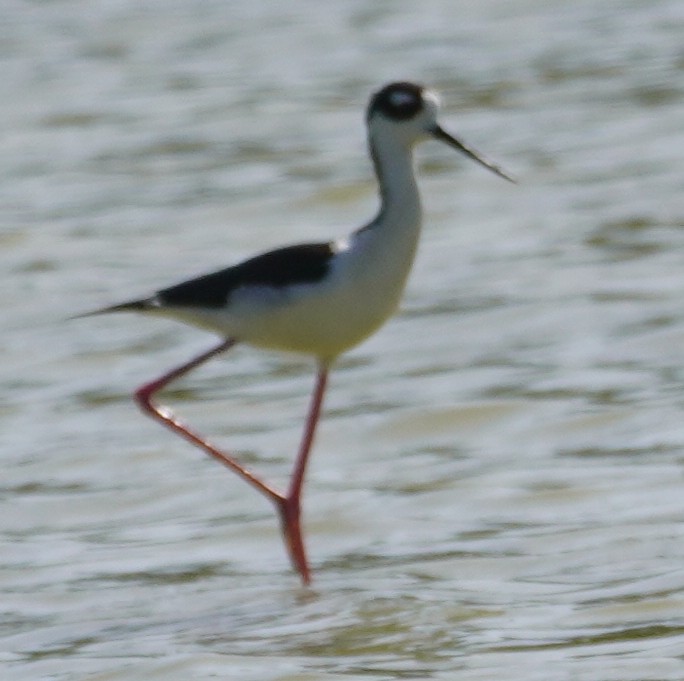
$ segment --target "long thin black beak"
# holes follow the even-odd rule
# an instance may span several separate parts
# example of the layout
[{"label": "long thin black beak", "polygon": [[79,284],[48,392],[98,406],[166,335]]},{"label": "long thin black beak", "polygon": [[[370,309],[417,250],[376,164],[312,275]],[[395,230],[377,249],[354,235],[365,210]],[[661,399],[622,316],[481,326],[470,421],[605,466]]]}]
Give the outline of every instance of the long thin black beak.
[{"label": "long thin black beak", "polygon": [[504,171],[497,165],[491,162],[474,150],[466,145],[462,142],[448,133],[437,124],[431,131],[434,138],[445,143],[461,152],[504,179],[516,184],[515,179]]}]

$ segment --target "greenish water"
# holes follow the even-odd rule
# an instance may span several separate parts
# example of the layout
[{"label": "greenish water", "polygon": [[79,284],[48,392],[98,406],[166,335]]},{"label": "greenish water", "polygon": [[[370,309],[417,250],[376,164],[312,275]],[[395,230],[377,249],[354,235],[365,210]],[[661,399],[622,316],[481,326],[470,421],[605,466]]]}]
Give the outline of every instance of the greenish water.
[{"label": "greenish water", "polygon": [[[3,181],[0,185],[0,254],[7,284],[0,289],[4,318],[0,372],[0,672],[3,679],[224,679],[290,681],[337,679],[677,680],[682,677],[684,582],[684,427],[684,217],[681,108],[684,94],[683,7],[675,0],[619,2],[309,2],[58,1],[34,4],[14,0],[0,9]],[[244,484],[139,414],[129,397],[136,386],[213,343],[211,336],[167,322],[126,317],[66,321],[70,315],[156,289],[278,244],[339,236],[365,221],[376,209],[361,117],[369,91],[396,77],[421,80],[442,90],[444,124],[520,177],[512,187],[435,144],[419,151],[427,225],[402,312],[375,337],[345,357],[334,374],[306,491],[305,518],[315,586],[302,591],[288,565],[271,507]],[[239,348],[194,374],[164,397],[180,414],[277,484],[287,479],[314,375],[308,362]]]}]

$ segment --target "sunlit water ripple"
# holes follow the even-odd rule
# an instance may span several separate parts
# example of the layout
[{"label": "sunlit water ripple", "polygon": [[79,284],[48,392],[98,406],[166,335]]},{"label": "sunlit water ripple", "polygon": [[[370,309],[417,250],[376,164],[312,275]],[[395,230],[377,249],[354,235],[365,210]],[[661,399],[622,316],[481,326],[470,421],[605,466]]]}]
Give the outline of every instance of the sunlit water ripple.
[{"label": "sunlit water ripple", "polygon": [[[0,289],[5,322],[0,370],[3,474],[0,484],[0,667],[2,679],[223,679],[290,681],[337,679],[680,680],[684,650],[683,562],[684,226],[683,172],[684,6],[674,0],[422,2],[254,3],[139,1],[27,3],[11,0],[0,11],[2,158],[0,246],[8,284]],[[243,484],[138,414],[129,396],[136,385],[209,345],[211,338],[167,322],[124,317],[66,321],[74,313],[143,293],[278,244],[341,235],[372,215],[376,202],[363,140],[362,111],[370,90],[395,77],[437,85],[444,97],[444,124],[520,177],[512,187],[435,144],[419,151],[427,226],[402,312],[382,332],[343,359],[334,375],[306,492],[305,515],[315,584],[301,590],[286,561],[271,508]],[[166,400],[266,477],[282,484],[288,473],[313,377],[309,362],[237,349],[168,392]]]}]

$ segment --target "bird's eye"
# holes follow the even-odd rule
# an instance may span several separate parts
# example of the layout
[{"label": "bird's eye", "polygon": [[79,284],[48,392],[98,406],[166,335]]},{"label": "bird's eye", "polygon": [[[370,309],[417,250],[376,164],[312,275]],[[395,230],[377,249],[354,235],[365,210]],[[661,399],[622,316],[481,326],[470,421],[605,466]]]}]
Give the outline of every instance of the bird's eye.
[{"label": "bird's eye", "polygon": [[384,117],[395,120],[407,120],[415,116],[421,109],[423,105],[422,94],[421,88],[412,84],[396,84],[387,87],[378,93],[372,108],[381,113]]},{"label": "bird's eye", "polygon": [[368,121],[377,114],[386,119],[397,121],[406,121],[416,116],[422,109],[424,105],[424,91],[422,86],[407,82],[399,82],[387,85],[374,95],[371,99],[367,113]]},{"label": "bird's eye", "polygon": [[410,92],[398,90],[389,94],[389,103],[392,108],[398,111],[402,111],[415,110],[419,103],[419,101],[415,94]]}]

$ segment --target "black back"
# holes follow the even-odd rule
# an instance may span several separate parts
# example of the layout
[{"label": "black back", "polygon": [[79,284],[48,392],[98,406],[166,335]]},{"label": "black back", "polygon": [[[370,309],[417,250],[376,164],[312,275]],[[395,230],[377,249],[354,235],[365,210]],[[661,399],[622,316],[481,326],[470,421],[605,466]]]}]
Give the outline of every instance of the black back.
[{"label": "black back", "polygon": [[249,285],[282,288],[291,285],[317,282],[327,274],[334,251],[331,243],[320,243],[289,246],[261,254],[229,268],[193,279],[157,292],[156,300],[163,306],[201,307],[220,308],[227,304],[232,293],[239,288]]}]

